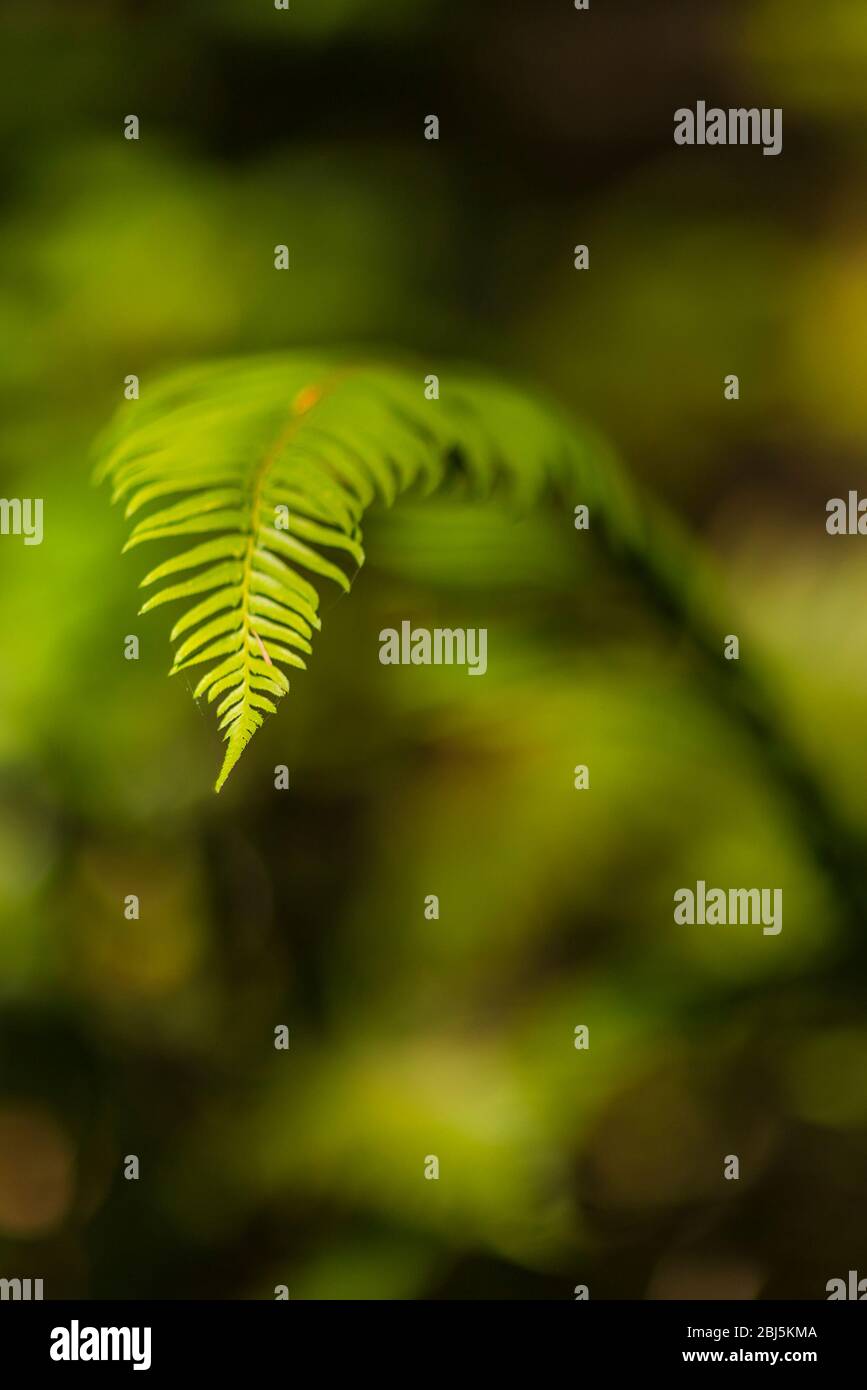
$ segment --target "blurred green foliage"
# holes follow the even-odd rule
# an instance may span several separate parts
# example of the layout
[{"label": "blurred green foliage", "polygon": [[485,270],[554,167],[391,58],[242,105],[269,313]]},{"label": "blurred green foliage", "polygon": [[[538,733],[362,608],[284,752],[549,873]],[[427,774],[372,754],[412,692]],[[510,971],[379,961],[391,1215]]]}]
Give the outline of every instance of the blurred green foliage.
[{"label": "blurred green foliage", "polygon": [[[250,4],[8,1],[1,17],[0,462],[3,495],[45,498],[45,544],[0,539],[0,1274],[44,1277],[47,1296],[271,1297],[280,1282],[296,1297],[568,1297],[580,1281],[597,1297],[823,1297],[826,1280],[856,1265],[866,1240],[863,956],[751,744],[708,698],[690,654],[560,521],[436,503],[379,517],[365,532],[370,566],[325,616],[315,665],[259,737],[220,803],[209,792],[218,735],[181,685],[167,682],[169,621],[137,619],[137,564],[120,556],[124,523],[89,486],[90,446],[134,370],[142,379],[193,357],[306,345],[385,345],[478,360],[538,385],[603,428],[643,481],[689,522],[717,562],[743,661],[769,661],[789,727],[835,806],[865,832],[867,639],[859,542],[826,538],[824,501],[865,483],[864,6],[781,3],[593,7],[592,20],[553,0],[477,5],[295,0],[288,15]],[[675,149],[670,113],[694,95],[784,108],[784,155]],[[376,634],[406,616],[419,625],[488,627],[491,659],[484,682],[450,669],[381,668]],[[674,927],[672,891],[697,880],[784,888],[783,933]],[[274,281],[272,247],[291,244],[294,272]],[[741,373],[741,401],[723,402],[722,376]],[[741,1155],[741,1182],[722,1181],[723,1155]],[[591,245],[590,273],[571,269],[575,242]],[[420,135],[429,110],[443,120],[438,146]],[[123,116],[141,116],[141,141],[122,140]],[[126,633],[141,636],[141,661],[122,660]],[[573,790],[575,764],[591,766],[591,792]],[[293,788],[273,791],[273,766],[286,762]],[[141,921],[123,919],[123,898],[140,893]],[[121,1177],[127,1153],[141,1156],[139,1183]],[[421,1178],[429,1153],[440,1156],[440,1183]],[[288,1053],[273,1050],[276,1023],[292,1030]],[[590,1051],[571,1045],[578,1023],[590,1026]],[[440,894],[440,920],[422,914],[429,893]]]}]

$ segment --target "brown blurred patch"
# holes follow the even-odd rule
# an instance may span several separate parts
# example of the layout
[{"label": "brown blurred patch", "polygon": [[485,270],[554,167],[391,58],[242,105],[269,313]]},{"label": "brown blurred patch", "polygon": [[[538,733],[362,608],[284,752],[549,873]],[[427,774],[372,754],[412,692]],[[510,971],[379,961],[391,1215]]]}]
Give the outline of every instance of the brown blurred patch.
[{"label": "brown blurred patch", "polygon": [[70,1138],[47,1110],[41,1108],[4,1106],[0,1111],[0,1229],[13,1236],[35,1237],[54,1229],[63,1221],[70,1208],[74,1187],[75,1152]]}]

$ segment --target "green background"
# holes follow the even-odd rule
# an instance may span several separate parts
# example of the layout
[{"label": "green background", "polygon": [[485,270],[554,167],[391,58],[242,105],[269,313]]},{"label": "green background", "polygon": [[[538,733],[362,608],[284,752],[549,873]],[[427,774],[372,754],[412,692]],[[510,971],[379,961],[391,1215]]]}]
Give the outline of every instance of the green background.
[{"label": "green background", "polygon": [[[3,496],[45,498],[44,545],[0,537],[0,1277],[43,1277],[46,1297],[268,1298],[284,1283],[293,1298],[569,1298],[579,1282],[595,1297],[824,1297],[827,1280],[867,1266],[867,1032],[861,923],[809,850],[755,747],[709,692],[688,649],[557,513],[514,519],[498,508],[408,503],[364,527],[369,560],[348,598],[327,597],[310,668],[254,741],[220,798],[211,791],[220,751],[215,723],[169,669],[168,618],[137,615],[140,554],[123,557],[124,519],[90,483],[91,442],[121,402],[124,378],[211,356],[303,346],[410,349],[446,382],[450,359],[474,360],[543,389],[605,433],[640,483],[679,515],[717,566],[725,627],[771,675],[790,738],[858,841],[867,826],[865,542],[825,535],[825,502],[865,483],[867,13],[857,0],[593,4],[585,15],[564,0],[445,4],[432,0],[293,0],[289,14],[262,0],[186,3],[7,0],[0,23],[0,473]],[[783,933],[673,925],[672,892],[701,878],[717,885],[783,887]],[[674,146],[672,112],[696,103],[783,108],[783,153]],[[488,628],[489,673],[380,666],[378,632],[406,618],[421,626]],[[292,272],[274,274],[273,246],[290,245]],[[573,270],[574,244],[590,245],[590,272]],[[590,765],[590,791],[573,790],[575,764]],[[141,921],[123,919],[126,894],[141,896]],[[723,1158],[740,1156],[740,1182],[723,1180]],[[427,113],[441,118],[439,143],[422,138]],[[126,114],[140,116],[141,140],[123,140]],[[740,375],[740,401],[722,398],[728,372]],[[123,1180],[126,1154],[141,1159],[140,1181]],[[422,1178],[427,1154],[440,1157],[440,1182]],[[122,659],[128,633],[142,642],[138,663]],[[275,791],[273,767],[286,763],[292,788]],[[272,1047],[278,1023],[290,1026],[290,1051]],[[590,1050],[572,1047],[577,1024],[590,1027]],[[424,896],[436,893],[441,917],[425,920]]]}]

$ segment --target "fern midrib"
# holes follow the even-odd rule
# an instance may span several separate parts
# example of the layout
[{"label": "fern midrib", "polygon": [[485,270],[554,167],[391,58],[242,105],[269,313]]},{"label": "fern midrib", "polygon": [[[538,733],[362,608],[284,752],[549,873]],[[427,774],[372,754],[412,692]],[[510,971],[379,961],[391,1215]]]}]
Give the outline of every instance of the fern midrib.
[{"label": "fern midrib", "polygon": [[262,498],[268,475],[276,460],[299,426],[300,422],[327,397],[346,376],[355,372],[357,368],[349,368],[332,374],[322,385],[313,384],[301,389],[294,398],[290,418],[262,459],[253,476],[250,491],[250,531],[243,563],[242,600],[243,691],[238,719],[249,709],[250,685],[250,657],[249,640],[251,635],[256,636],[260,646],[264,646],[253,625],[250,603],[252,578],[254,569],[254,553],[258,543]]},{"label": "fern midrib", "polygon": [[250,531],[244,561],[242,587],[242,616],[243,686],[242,704],[246,708],[250,690],[250,659],[249,640],[252,629],[250,605],[254,555],[258,539],[262,498],[266,478],[277,454],[290,437],[297,420],[293,417],[278,437],[272,447],[264,456],[256,470],[251,487],[250,510]]}]

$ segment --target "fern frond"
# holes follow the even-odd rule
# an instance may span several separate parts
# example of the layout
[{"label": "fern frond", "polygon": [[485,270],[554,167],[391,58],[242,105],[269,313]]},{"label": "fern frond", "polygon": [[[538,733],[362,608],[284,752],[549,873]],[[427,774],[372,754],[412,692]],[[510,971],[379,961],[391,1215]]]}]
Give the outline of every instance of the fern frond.
[{"label": "fern frond", "polygon": [[471,495],[484,496],[501,484],[525,507],[547,486],[580,473],[611,490],[616,481],[574,428],[538,403],[494,382],[448,374],[440,399],[426,399],[421,372],[375,363],[354,364],[338,358],[285,355],[213,364],[178,371],[147,391],[145,399],[124,405],[103,443],[97,479],[108,479],[133,524],[126,551],[152,541],[178,541],[177,553],[145,574],[143,613],[167,603],[189,600],[170,635],[176,646],[172,674],[203,667],[193,695],[215,702],[227,747],[215,788],[219,791],[255,732],[290,685],[283,668],[304,669],[314,631],[320,628],[318,583],[326,581],[345,591],[364,558],[359,520],[375,500],[390,504],[410,487],[432,492],[450,475],[462,478]]},{"label": "fern frond", "polygon": [[283,354],[201,365],[176,372],[150,388],[143,400],[124,404],[102,443],[97,478],[111,480],[113,501],[122,501],[133,526],[125,550],[153,541],[177,541],[176,553],[145,574],[143,613],[167,603],[189,600],[172,629],[175,673],[203,667],[193,695],[214,703],[227,747],[216,785],[218,792],[256,731],[290,685],[283,667],[303,669],[319,620],[319,588],[324,581],[346,591],[364,559],[360,520],[374,501],[389,505],[411,488],[426,495],[452,479],[473,498],[503,491],[523,510],[547,493],[591,507],[593,534],[624,568],[637,574],[647,597],[703,644],[709,632],[699,566],[672,526],[640,503],[604,442],[552,407],[497,381],[456,371],[443,373],[440,399],[427,399],[421,369],[323,355]]}]

